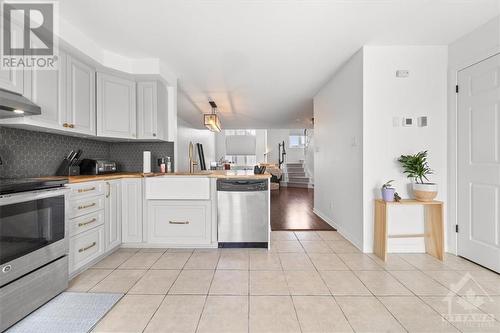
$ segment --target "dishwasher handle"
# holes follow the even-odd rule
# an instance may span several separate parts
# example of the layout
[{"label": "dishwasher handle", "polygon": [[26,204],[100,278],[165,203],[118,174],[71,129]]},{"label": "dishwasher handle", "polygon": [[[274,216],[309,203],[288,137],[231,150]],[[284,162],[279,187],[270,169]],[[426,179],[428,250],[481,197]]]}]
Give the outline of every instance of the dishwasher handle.
[{"label": "dishwasher handle", "polygon": [[264,191],[268,190],[268,179],[217,179],[217,191],[236,192],[245,192]]}]

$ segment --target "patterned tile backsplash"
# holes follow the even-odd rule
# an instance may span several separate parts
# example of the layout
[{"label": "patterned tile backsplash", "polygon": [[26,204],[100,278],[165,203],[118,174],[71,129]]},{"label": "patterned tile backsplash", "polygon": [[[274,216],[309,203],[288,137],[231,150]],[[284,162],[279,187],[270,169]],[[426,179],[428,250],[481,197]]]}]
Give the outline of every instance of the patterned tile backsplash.
[{"label": "patterned tile backsplash", "polygon": [[142,150],[151,150],[153,159],[152,167],[154,172],[158,167],[156,161],[158,157],[171,156],[172,165],[173,167],[173,142],[107,142],[96,140],[49,133],[39,132],[6,127],[0,127],[0,156],[3,163],[0,167],[0,177],[10,178],[47,176],[54,175],[63,158],[72,150],[83,149],[82,158],[100,158],[113,160],[117,162],[119,171],[134,172],[142,172]]},{"label": "patterned tile backsplash", "polygon": [[158,158],[170,156],[173,169],[174,146],[172,142],[136,142],[132,143],[128,142],[123,142],[115,143],[110,143],[110,150],[109,159],[117,162],[119,171],[129,172],[142,171],[143,169],[143,151],[151,151],[152,162],[151,167],[153,172],[157,172],[160,170],[157,162]]}]

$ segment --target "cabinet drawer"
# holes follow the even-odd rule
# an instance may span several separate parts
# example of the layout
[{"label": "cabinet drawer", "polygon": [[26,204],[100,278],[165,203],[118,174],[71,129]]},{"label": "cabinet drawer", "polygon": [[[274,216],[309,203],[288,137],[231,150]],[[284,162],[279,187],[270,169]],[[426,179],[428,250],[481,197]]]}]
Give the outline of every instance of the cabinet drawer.
[{"label": "cabinet drawer", "polygon": [[78,199],[92,196],[96,196],[104,194],[104,182],[88,182],[76,184],[70,184],[68,187],[71,189],[70,196],[71,199]]},{"label": "cabinet drawer", "polygon": [[84,198],[77,200],[70,200],[70,218],[73,218],[87,214],[98,211],[104,208],[104,196],[102,195],[88,198]]},{"label": "cabinet drawer", "polygon": [[173,244],[205,244],[210,243],[210,232],[211,226],[210,222],[211,216],[211,209],[210,202],[198,201],[149,201],[148,206],[148,242],[152,243]]},{"label": "cabinet drawer", "polygon": [[210,199],[210,179],[207,177],[201,177],[191,176],[187,177],[177,176],[164,176],[162,177],[150,177],[145,179],[146,184],[145,193],[146,199],[163,200],[206,200]]},{"label": "cabinet drawer", "polygon": [[70,235],[71,237],[91,229],[104,223],[104,210],[99,211],[95,212],[78,217],[70,220]]},{"label": "cabinet drawer", "polygon": [[104,253],[104,226],[99,226],[97,227],[70,238],[70,272],[72,272],[87,264]]}]

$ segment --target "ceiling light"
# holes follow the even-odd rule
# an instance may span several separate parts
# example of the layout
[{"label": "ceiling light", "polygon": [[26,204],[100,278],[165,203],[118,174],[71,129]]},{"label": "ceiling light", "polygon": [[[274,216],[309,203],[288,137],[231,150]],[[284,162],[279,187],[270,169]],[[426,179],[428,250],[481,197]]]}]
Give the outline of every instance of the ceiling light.
[{"label": "ceiling light", "polygon": [[204,114],[204,126],[211,131],[216,132],[220,132],[221,130],[221,125],[220,120],[217,114],[216,115],[217,110],[217,106],[215,102],[213,100],[209,100],[209,103],[212,109],[212,112],[208,114]]},{"label": "ceiling light", "polygon": [[24,114],[24,110],[16,109],[12,111],[15,113],[20,114]]}]

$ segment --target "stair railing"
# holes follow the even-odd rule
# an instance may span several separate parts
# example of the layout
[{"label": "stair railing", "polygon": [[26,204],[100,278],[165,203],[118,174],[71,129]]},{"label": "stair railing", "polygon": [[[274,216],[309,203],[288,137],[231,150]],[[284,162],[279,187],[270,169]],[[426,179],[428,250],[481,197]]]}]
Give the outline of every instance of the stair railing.
[{"label": "stair railing", "polygon": [[278,158],[279,166],[278,166],[281,170],[281,167],[284,162],[286,153],[285,148],[285,141],[282,141],[284,142],[278,144]]}]

